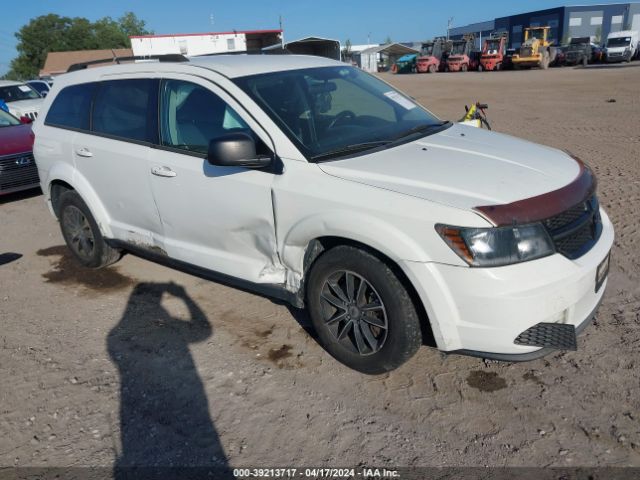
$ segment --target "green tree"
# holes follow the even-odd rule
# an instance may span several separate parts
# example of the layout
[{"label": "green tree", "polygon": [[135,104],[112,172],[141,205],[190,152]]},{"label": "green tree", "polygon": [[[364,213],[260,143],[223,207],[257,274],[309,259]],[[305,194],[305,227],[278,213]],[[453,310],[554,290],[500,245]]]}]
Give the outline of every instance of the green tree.
[{"label": "green tree", "polygon": [[342,60],[345,61],[351,61],[352,55],[352,50],[351,52],[352,44],[350,40],[351,39],[347,39],[344,44],[344,48],[342,50]]},{"label": "green tree", "polygon": [[127,12],[117,20],[107,17],[100,19],[93,23],[85,18],[77,17],[73,18],[50,14],[34,18],[20,29],[15,35],[18,41],[17,48],[18,56],[12,60],[9,71],[5,77],[14,79],[35,77],[43,66],[48,52],[96,49],[125,48],[130,46],[129,36],[150,34],[144,21],[137,18],[133,12]]},{"label": "green tree", "polygon": [[599,44],[600,44],[601,40],[602,32],[602,27],[600,26],[599,25],[596,29],[594,37],[594,43]]}]

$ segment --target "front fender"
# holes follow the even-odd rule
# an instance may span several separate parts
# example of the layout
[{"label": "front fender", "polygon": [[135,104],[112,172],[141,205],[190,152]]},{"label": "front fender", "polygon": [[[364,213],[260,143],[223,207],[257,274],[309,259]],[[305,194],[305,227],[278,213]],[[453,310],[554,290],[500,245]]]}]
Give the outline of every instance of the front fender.
[{"label": "front fender", "polygon": [[280,253],[280,257],[285,267],[301,277],[304,273],[304,256],[306,249],[312,240],[322,237],[339,237],[364,244],[382,253],[398,264],[402,260],[429,261],[422,247],[407,235],[392,225],[378,218],[361,213],[355,214],[337,211],[332,211],[311,216],[299,221],[290,228],[283,240]]}]

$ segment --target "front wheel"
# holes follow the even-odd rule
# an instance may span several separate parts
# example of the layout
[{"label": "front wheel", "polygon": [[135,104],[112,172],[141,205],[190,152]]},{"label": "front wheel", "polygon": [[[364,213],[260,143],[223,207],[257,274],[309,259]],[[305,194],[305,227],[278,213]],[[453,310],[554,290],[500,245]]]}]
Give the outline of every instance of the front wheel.
[{"label": "front wheel", "polygon": [[419,318],[412,300],[402,283],[388,265],[369,252],[350,246],[338,246],[322,254],[312,267],[308,277],[307,301],[312,321],[321,343],[332,356],[349,367],[367,374],[378,374],[390,371],[400,366],[415,354],[422,342],[422,337]]},{"label": "front wheel", "polygon": [[75,191],[67,191],[60,197],[59,212],[59,218],[61,230],[66,243],[73,255],[83,266],[91,268],[100,268],[111,264],[117,261],[121,255],[120,251],[109,246],[105,241],[95,220],[86,204]]}]

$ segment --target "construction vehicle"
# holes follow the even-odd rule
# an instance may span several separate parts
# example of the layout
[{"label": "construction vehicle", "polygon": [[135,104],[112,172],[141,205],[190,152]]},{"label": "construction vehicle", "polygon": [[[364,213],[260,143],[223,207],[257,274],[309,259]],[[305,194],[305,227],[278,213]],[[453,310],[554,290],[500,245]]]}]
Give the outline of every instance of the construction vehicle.
[{"label": "construction vehicle", "polygon": [[476,102],[470,106],[465,105],[465,115],[457,122],[459,123],[479,128],[485,128],[489,130],[492,130],[487,118],[486,111],[488,108],[488,104],[481,104],[480,102]]},{"label": "construction vehicle", "polygon": [[392,73],[396,74],[401,73],[415,73],[416,69],[417,54],[406,54],[401,57],[393,64],[391,69]]},{"label": "construction vehicle", "polygon": [[445,64],[451,48],[452,43],[444,38],[440,37],[431,41],[423,42],[420,55],[417,60],[417,73],[434,73],[440,71],[444,71]]},{"label": "construction vehicle", "polygon": [[576,65],[581,64],[585,66],[595,61],[596,51],[597,47],[592,43],[590,37],[577,37],[572,38],[565,52],[564,65]]},{"label": "construction vehicle", "polygon": [[459,71],[465,72],[472,69],[477,69],[478,65],[477,59],[474,63],[470,57],[471,52],[474,50],[475,42],[475,35],[465,35],[462,40],[457,40],[453,41],[450,53],[446,61],[446,71],[456,72]]},{"label": "construction vehicle", "polygon": [[485,40],[484,43],[480,60],[480,64],[478,68],[479,71],[487,70],[488,71],[498,71],[502,69],[507,43],[507,33],[503,33],[498,35],[495,34]]},{"label": "construction vehicle", "polygon": [[512,63],[515,69],[537,67],[543,69],[547,69],[551,63],[555,61],[556,53],[556,48],[552,46],[552,41],[549,40],[550,28],[548,25],[543,27],[530,27],[525,29],[524,34],[524,41],[520,47],[519,53],[514,54],[512,58]]}]

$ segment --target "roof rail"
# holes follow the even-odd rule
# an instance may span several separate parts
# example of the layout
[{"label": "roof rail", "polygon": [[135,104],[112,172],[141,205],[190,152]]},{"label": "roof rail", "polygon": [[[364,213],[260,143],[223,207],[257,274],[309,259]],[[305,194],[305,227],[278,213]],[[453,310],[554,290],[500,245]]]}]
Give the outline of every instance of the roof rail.
[{"label": "roof rail", "polygon": [[112,58],[108,58],[84,62],[73,64],[67,68],[67,73],[85,69],[92,65],[106,64],[108,63],[119,64],[122,62],[129,62],[139,60],[156,60],[160,62],[185,62],[189,61],[188,58],[180,54],[166,54],[162,55],[134,56],[118,57],[114,55]]}]

